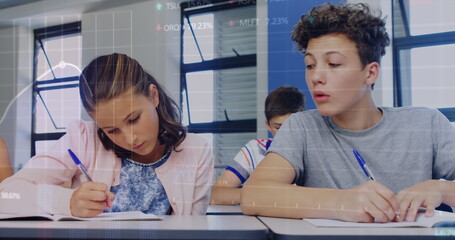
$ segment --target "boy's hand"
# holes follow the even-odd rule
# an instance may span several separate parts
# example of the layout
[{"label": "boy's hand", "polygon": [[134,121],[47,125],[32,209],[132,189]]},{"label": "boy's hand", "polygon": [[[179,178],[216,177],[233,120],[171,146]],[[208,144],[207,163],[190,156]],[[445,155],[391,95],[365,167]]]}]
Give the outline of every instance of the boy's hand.
[{"label": "boy's hand", "polygon": [[84,182],[72,195],[70,201],[70,208],[72,216],[81,217],[92,217],[102,213],[104,209],[112,207],[111,203],[115,196],[112,192],[108,191],[108,188],[106,184],[98,182]]},{"label": "boy's hand", "polygon": [[393,192],[380,183],[373,181],[368,181],[351,189],[341,190],[339,199],[341,203],[341,208],[338,212],[338,218],[343,221],[360,222],[392,222],[395,218],[399,208],[399,203]]},{"label": "boy's hand", "polygon": [[434,210],[442,203],[443,197],[442,185],[445,182],[436,180],[426,180],[428,181],[421,182],[399,192],[397,195],[398,200],[400,204],[400,211],[399,215],[401,221],[406,221],[411,222],[415,221],[416,216],[418,211],[420,207],[426,207],[425,216],[429,217],[433,216]]}]

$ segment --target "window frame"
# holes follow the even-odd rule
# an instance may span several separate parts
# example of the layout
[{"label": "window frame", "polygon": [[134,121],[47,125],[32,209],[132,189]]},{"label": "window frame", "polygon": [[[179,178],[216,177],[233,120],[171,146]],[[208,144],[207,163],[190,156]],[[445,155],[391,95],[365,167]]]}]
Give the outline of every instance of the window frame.
[{"label": "window frame", "polygon": [[[57,140],[63,136],[66,132],[40,133],[36,133],[36,114],[35,116],[37,103],[36,98],[41,91],[48,91],[79,87],[79,84],[64,84],[70,82],[79,81],[79,76],[75,76],[60,78],[55,78],[51,80],[37,81],[37,67],[39,50],[42,50],[47,59],[46,51],[43,46],[43,40],[77,34],[81,34],[81,22],[79,21],[65,24],[47,27],[34,30],[34,51],[33,60],[34,64],[33,73],[33,83],[32,104],[31,149],[31,156],[36,155],[36,142],[40,141]],[[62,83],[62,85],[44,87],[41,85],[54,84],[57,83]]]},{"label": "window frame", "polygon": [[[394,106],[397,107],[403,107],[405,95],[410,93],[405,93],[406,90],[403,87],[404,84],[401,76],[400,51],[404,50],[408,50],[416,48],[455,44],[455,31],[444,32],[411,36],[410,31],[410,25],[408,19],[408,10],[409,6],[406,5],[405,0],[397,0],[392,0],[392,6],[394,6],[396,1],[398,1],[398,4],[401,11],[401,16],[405,33],[405,37],[393,37],[393,42],[392,46],[393,52],[393,84]],[[451,122],[455,122],[455,107],[451,108],[438,108],[438,110],[446,116]],[[396,8],[392,7],[392,17],[395,15]],[[395,35],[395,30],[391,32]],[[394,29],[395,24],[392,24]],[[395,21],[394,17],[391,18]]]},{"label": "window frame", "polygon": [[[180,31],[180,50],[181,54],[180,63],[180,107],[183,107],[184,97],[185,97],[189,103],[186,79],[186,74],[194,72],[212,70],[219,70],[257,66],[256,54],[251,54],[232,57],[216,58],[212,60],[202,60],[201,62],[191,63],[184,63],[184,31],[183,26]],[[193,133],[236,133],[257,132],[257,119],[230,120],[220,121],[216,121],[201,123],[192,123],[191,121],[190,104],[187,104],[188,120],[189,124],[187,127],[188,132]],[[246,2],[242,1],[231,2],[227,0],[204,0],[200,6],[195,6],[194,1],[184,2],[180,4],[181,14],[181,20],[180,25],[184,26],[185,19],[189,19],[193,15],[208,13],[256,5],[256,1],[250,1]],[[183,96],[184,91],[187,95]]]}]

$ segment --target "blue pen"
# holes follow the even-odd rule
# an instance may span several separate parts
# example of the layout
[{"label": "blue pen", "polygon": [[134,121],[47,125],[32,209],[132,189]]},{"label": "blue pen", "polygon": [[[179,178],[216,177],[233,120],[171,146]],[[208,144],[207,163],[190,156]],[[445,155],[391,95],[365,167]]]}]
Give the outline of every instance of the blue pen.
[{"label": "blue pen", "polygon": [[374,181],[374,178],[372,174],[371,175],[371,170],[369,170],[366,163],[362,157],[355,148],[353,151],[353,152],[359,164],[366,175],[369,179]]},{"label": "blue pen", "polygon": [[69,154],[73,160],[74,162],[89,181],[93,181],[89,174],[88,174],[87,170],[80,160],[77,157],[72,151],[71,149],[68,149]]},{"label": "blue pen", "polygon": [[[68,149],[68,152],[71,157],[72,158],[74,162],[85,176],[89,181],[94,182],[88,173],[88,172],[86,168],[78,158],[72,151],[71,149]],[[112,207],[112,204],[108,197],[107,199],[106,197],[106,201],[107,207],[109,210],[109,212]]]}]

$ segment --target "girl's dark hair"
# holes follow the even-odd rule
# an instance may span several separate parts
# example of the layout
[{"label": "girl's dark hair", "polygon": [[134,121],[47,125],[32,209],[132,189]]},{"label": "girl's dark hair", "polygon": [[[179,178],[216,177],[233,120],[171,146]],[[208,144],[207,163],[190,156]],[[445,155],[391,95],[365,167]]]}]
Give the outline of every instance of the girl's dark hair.
[{"label": "girl's dark hair", "polygon": [[[156,79],[146,72],[137,61],[123,54],[114,53],[112,54],[98,57],[88,64],[82,72],[80,78],[80,94],[83,106],[89,114],[93,113],[98,102],[113,99],[128,90],[133,89],[136,94],[141,94],[145,96],[150,96],[149,88],[150,84],[155,85],[158,91],[159,97],[159,103],[156,109],[159,120],[159,129],[158,138],[161,144],[165,145],[166,149],[175,148],[185,139],[186,135],[185,129],[181,124],[181,118],[180,111],[177,105],[165,92]],[[98,129],[97,134],[106,149],[112,149],[118,157],[122,158],[126,157],[131,158],[132,152],[115,145],[105,133],[102,129]]]},{"label": "girl's dark hair", "polygon": [[282,116],[286,114],[302,111],[305,109],[304,94],[295,87],[291,86],[286,86],[284,87],[280,87],[271,92],[267,97],[265,101],[265,115],[268,122],[274,117],[278,116]]},{"label": "girl's dark hair", "polygon": [[344,34],[351,40],[356,43],[356,45],[362,65],[365,66],[372,62],[376,62],[380,63],[381,58],[385,53],[385,47],[389,45],[390,41],[385,28],[385,20],[381,19],[381,13],[375,16],[367,5],[363,3],[340,5],[335,5],[330,3],[326,3],[315,7],[307,14],[302,16],[298,24],[294,27],[291,38],[294,41],[298,43],[298,49],[305,53],[309,40],[315,38],[328,34],[335,33]]}]

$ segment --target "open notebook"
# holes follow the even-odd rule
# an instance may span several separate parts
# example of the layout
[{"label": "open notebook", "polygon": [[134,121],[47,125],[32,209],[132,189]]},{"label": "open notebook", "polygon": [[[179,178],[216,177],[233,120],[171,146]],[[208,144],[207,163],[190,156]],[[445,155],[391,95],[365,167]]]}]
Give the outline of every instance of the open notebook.
[{"label": "open notebook", "polygon": [[416,222],[401,222],[379,223],[362,223],[346,222],[338,220],[330,219],[304,219],[304,221],[308,222],[317,227],[328,227],[332,228],[336,227],[345,228],[355,228],[359,227],[364,228],[382,228],[405,227],[428,227],[449,226],[447,225],[455,226],[455,214],[447,212],[441,211],[436,210],[433,217],[425,217],[423,211],[419,211],[416,218]]},{"label": "open notebook", "polygon": [[41,220],[64,221],[128,221],[151,220],[159,220],[163,219],[153,214],[146,214],[142,212],[138,211],[132,211],[128,212],[120,212],[102,213],[94,217],[86,218],[76,217],[72,216],[58,215],[44,214],[30,215],[8,214],[0,214],[0,220]]}]

